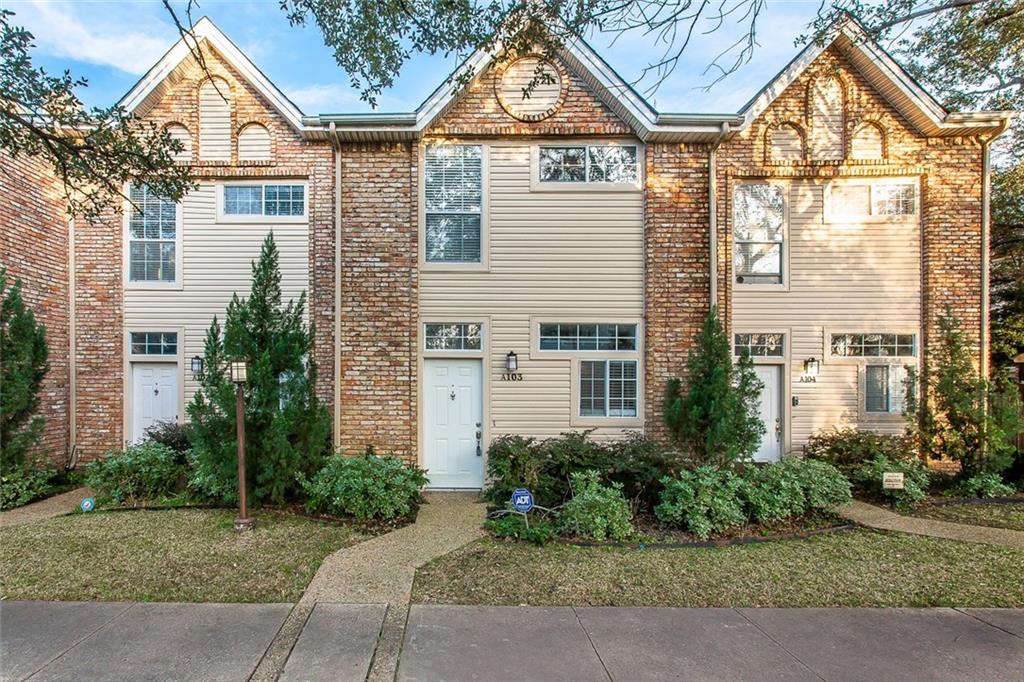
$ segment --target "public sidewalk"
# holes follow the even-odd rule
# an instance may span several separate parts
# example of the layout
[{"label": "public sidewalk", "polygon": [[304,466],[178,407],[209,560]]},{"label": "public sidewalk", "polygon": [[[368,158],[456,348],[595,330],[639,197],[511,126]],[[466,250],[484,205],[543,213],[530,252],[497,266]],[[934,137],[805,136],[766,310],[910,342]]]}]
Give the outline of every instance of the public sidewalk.
[{"label": "public sidewalk", "polygon": [[[663,680],[969,680],[976,682],[1024,679],[1024,609],[718,609],[441,606],[412,605],[396,677],[404,682],[423,681],[516,680],[520,682],[657,682]],[[289,612],[289,604],[157,604],[38,602],[0,602],[0,677],[4,680],[200,681],[249,679]],[[384,618],[385,606],[317,603],[304,623],[288,658],[283,680],[362,682],[367,676]]]}]

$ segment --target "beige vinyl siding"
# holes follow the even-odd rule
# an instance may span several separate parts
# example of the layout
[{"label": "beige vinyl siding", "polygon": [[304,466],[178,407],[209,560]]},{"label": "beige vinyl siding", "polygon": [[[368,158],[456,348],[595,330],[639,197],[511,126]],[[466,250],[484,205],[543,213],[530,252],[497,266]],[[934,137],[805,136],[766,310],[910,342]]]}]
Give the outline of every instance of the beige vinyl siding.
[{"label": "beige vinyl siding", "polygon": [[498,88],[498,96],[500,101],[513,112],[513,115],[524,118],[542,115],[558,102],[561,89],[561,78],[559,73],[548,64],[544,70],[552,82],[541,80],[535,84],[528,97],[524,93],[533,79],[537,76],[536,70],[541,61],[535,57],[525,57],[514,62],[502,75]]},{"label": "beige vinyl siding", "polygon": [[[485,219],[490,231],[489,271],[441,271],[424,267],[420,274],[420,312],[422,319],[459,321],[490,316],[490,366],[490,436],[512,433],[541,437],[554,436],[571,428],[572,392],[571,360],[566,357],[540,356],[530,342],[530,321],[616,321],[639,324],[643,313],[643,195],[639,192],[605,191],[593,186],[577,190],[531,191],[530,145],[526,143],[502,143],[489,146],[488,214]],[[501,382],[507,351],[516,351],[523,382]],[[594,435],[598,437],[617,436],[623,429],[602,427]],[[594,354],[597,359],[615,354]]]},{"label": "beige vinyl siding", "polygon": [[[859,417],[858,363],[833,359],[827,355],[825,332],[917,332],[920,346],[921,288],[920,231],[918,220],[886,222],[854,221],[825,223],[823,211],[824,182],[816,181],[793,181],[788,190],[790,224],[786,248],[790,249],[788,280],[788,291],[754,291],[734,284],[733,328],[738,332],[788,330],[787,349],[791,363],[790,391],[800,404],[791,408],[791,448],[799,449],[811,433],[833,426],[857,426]],[[804,359],[813,357],[823,361],[815,383],[801,383]],[[882,424],[862,424],[866,428],[896,433],[903,427],[897,418]]]},{"label": "beige vinyl siding", "polygon": [[800,132],[792,125],[785,124],[772,131],[770,156],[772,160],[796,161],[803,159],[803,144]]},{"label": "beige vinyl siding", "polygon": [[230,88],[226,81],[218,78],[205,81],[199,88],[199,160],[208,160],[229,161],[231,157],[231,111]]},{"label": "beige vinyl siding", "polygon": [[[296,299],[309,284],[307,223],[276,224],[265,222],[254,224],[237,223],[221,224],[216,223],[216,191],[221,185],[203,183],[183,200],[182,255],[182,289],[125,289],[124,320],[126,330],[173,329],[184,327],[184,340],[179,335],[179,345],[184,341],[183,355],[186,366],[194,355],[203,355],[204,336],[215,314],[223,325],[225,311],[233,293],[247,297],[251,281],[251,262],[257,259],[263,239],[272,229],[279,253],[282,282],[283,300]],[[186,406],[197,386],[187,366],[183,374]]]},{"label": "beige vinyl siding", "polygon": [[238,157],[240,161],[262,161],[271,160],[271,139],[269,131],[262,124],[252,123],[243,127],[238,136]]},{"label": "beige vinyl siding", "polygon": [[815,81],[812,86],[810,100],[811,136],[811,157],[816,160],[835,160],[843,158],[843,114],[844,108],[842,86],[836,78],[823,78]]},{"label": "beige vinyl siding", "polygon": [[192,143],[190,134],[187,128],[180,124],[168,124],[166,128],[167,133],[174,139],[182,143],[183,150],[173,155],[174,161],[189,162],[192,160]]},{"label": "beige vinyl siding", "polygon": [[869,123],[861,126],[853,135],[851,141],[851,156],[855,159],[879,159],[883,158],[883,136],[881,130],[875,125]]}]

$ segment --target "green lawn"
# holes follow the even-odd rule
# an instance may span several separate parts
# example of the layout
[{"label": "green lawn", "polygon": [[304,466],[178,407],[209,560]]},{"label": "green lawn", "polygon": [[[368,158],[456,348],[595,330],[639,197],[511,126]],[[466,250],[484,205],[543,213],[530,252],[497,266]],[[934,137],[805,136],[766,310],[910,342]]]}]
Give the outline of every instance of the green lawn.
[{"label": "green lawn", "polygon": [[418,571],[414,588],[414,603],[717,607],[962,606],[1024,607],[1024,550],[862,530],[857,530],[792,540],[704,549],[658,549],[584,548],[559,543],[541,547],[483,539],[435,561]]},{"label": "green lawn", "polygon": [[1018,503],[994,504],[962,504],[927,506],[913,512],[915,516],[923,517],[959,523],[1012,529],[1024,532],[1024,500]]},{"label": "green lawn", "polygon": [[62,517],[0,529],[0,597],[11,599],[56,600],[130,600],[157,601],[288,602],[297,600],[326,555],[367,537],[364,531],[351,526],[325,523],[273,510],[255,514],[256,529],[239,535],[231,527],[237,512],[227,510],[180,509],[160,511],[98,512]]}]

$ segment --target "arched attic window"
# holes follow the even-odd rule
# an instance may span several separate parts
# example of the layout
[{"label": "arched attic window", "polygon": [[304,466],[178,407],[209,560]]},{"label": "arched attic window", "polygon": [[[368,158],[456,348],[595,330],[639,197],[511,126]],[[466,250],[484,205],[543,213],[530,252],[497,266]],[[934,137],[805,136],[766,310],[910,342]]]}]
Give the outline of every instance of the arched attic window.
[{"label": "arched attic window", "polygon": [[216,78],[205,81],[199,88],[199,160],[231,161],[231,106],[229,85],[224,79]]},{"label": "arched attic window", "polygon": [[185,162],[191,162],[192,158],[192,145],[191,136],[187,128],[183,125],[176,123],[171,123],[164,128],[170,136],[182,144],[183,150],[173,155],[174,161]]},{"label": "arched attic window", "polygon": [[851,158],[864,160],[871,159],[884,159],[884,133],[880,126],[872,122],[865,122],[855,131],[851,139]]},{"label": "arched attic window", "polygon": [[774,161],[798,161],[804,158],[803,142],[803,136],[800,130],[796,125],[789,123],[783,123],[769,132],[769,160]]},{"label": "arched attic window", "polygon": [[238,135],[238,161],[266,161],[272,159],[270,133],[266,127],[258,123],[249,123],[242,127]]},{"label": "arched attic window", "polygon": [[843,87],[839,80],[834,77],[813,80],[809,100],[811,135],[811,155],[814,160],[841,160],[844,155],[843,143],[844,109]]}]

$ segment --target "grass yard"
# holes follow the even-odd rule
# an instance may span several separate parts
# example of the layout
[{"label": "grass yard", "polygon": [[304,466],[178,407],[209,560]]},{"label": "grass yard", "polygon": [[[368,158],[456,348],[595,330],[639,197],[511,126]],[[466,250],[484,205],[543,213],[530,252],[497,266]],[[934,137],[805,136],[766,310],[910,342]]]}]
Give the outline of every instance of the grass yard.
[{"label": "grass yard", "polygon": [[414,602],[456,604],[723,607],[959,606],[1024,607],[1024,550],[958,542],[901,534],[857,530],[792,540],[704,549],[656,549],[586,548],[554,543],[543,547],[483,539],[432,562],[418,572],[414,587]]},{"label": "grass yard", "polygon": [[1021,502],[997,504],[960,504],[927,506],[913,512],[914,516],[929,518],[958,523],[1005,528],[1024,532],[1024,498]]},{"label": "grass yard", "polygon": [[230,510],[179,509],[175,510],[78,514],[0,529],[0,597],[11,599],[48,600],[102,600],[262,602],[296,602],[322,561],[331,552],[366,538],[366,532],[352,526],[329,524],[281,512],[256,512],[256,529],[240,535],[231,528],[237,512]]}]

